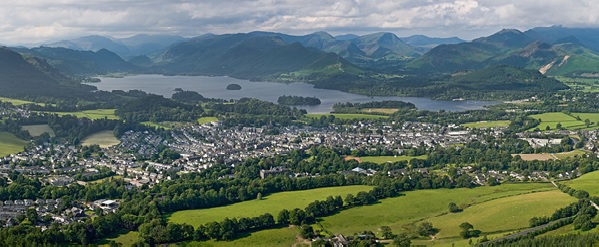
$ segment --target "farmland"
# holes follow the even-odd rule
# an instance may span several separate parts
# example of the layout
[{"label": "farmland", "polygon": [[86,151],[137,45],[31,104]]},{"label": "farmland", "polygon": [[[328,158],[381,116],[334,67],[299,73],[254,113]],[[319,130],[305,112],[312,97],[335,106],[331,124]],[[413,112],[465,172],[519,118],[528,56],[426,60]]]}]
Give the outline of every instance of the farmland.
[{"label": "farmland", "polygon": [[119,117],[115,115],[115,109],[97,109],[93,110],[87,110],[75,112],[48,112],[51,113],[56,114],[62,116],[66,115],[70,115],[81,118],[97,119],[101,119],[105,118],[110,119],[119,119]]},{"label": "farmland", "polygon": [[512,154],[512,156],[520,155],[518,156],[520,156],[522,160],[528,161],[537,160],[541,161],[554,160],[558,158],[555,155],[551,154]]},{"label": "farmland", "polygon": [[[495,187],[480,187],[473,189],[447,189],[412,191],[406,192],[404,196],[393,198],[383,199],[380,203],[368,206],[352,208],[335,215],[323,218],[320,223],[328,232],[337,233],[351,234],[365,230],[377,231],[378,227],[386,225],[397,231],[407,225],[425,220],[432,222],[434,226],[440,229],[439,238],[457,238],[455,233],[458,223],[454,220],[462,220],[470,222],[483,232],[508,231],[527,226],[530,217],[552,214],[555,209],[560,208],[575,200],[575,199],[559,191],[550,184],[530,183],[528,184],[506,184]],[[454,202],[466,209],[461,213],[446,215],[448,202]],[[481,217],[481,213],[486,215],[489,217]]]},{"label": "farmland", "polygon": [[498,120],[496,121],[485,121],[471,122],[463,124],[462,125],[463,127],[470,128],[486,128],[503,127],[507,127],[510,125],[511,121],[507,120]]},{"label": "farmland", "polygon": [[27,144],[27,142],[18,138],[14,135],[10,133],[6,132],[0,132],[0,157],[3,157],[10,154],[17,153],[23,151],[23,147]]},{"label": "farmland", "polygon": [[[541,130],[546,130],[548,126],[551,130],[556,129],[559,123],[564,129],[570,130],[593,129],[598,128],[597,124],[599,121],[599,113],[571,113],[571,116],[561,112],[550,112],[552,113],[547,113],[532,115],[528,117],[538,119],[542,122],[535,128],[539,128]],[[584,121],[588,118],[591,123],[588,129]]]},{"label": "farmland", "polygon": [[24,100],[14,99],[10,98],[0,97],[0,101],[7,102],[9,102],[16,106],[27,104],[37,104],[34,102]]},{"label": "farmland", "polygon": [[47,133],[51,136],[55,136],[55,135],[54,131],[50,128],[50,126],[44,124],[42,125],[26,125],[22,126],[22,129],[29,132],[32,137],[36,137],[42,135],[43,133]]},{"label": "farmland", "polygon": [[[196,242],[186,243],[185,246],[190,247],[208,247],[215,246],[213,247],[226,246],[261,246],[265,247],[290,246],[296,244],[296,237],[299,233],[299,228],[295,227],[282,227],[284,228],[270,229],[249,233],[248,236],[232,241],[216,241],[212,240],[205,242]],[[310,242],[305,242],[306,246],[310,246]]]},{"label": "farmland", "polygon": [[91,135],[82,140],[82,145],[98,145],[103,148],[113,146],[119,144],[120,142],[114,135],[113,131],[107,130],[105,131],[101,131]]},{"label": "farmland", "polygon": [[199,124],[202,125],[207,123],[219,121],[219,119],[215,117],[201,117],[203,118],[199,118],[198,121]]},{"label": "farmland", "polygon": [[419,156],[369,156],[359,157],[359,162],[370,162],[379,164],[383,164],[389,162],[394,163],[392,162],[403,161],[408,161],[414,159],[426,160],[427,159],[427,155],[423,155]]},{"label": "farmland", "polygon": [[307,190],[276,193],[268,196],[264,196],[262,200],[251,200],[220,207],[207,209],[189,210],[179,211],[167,216],[168,220],[177,223],[186,223],[196,227],[199,225],[214,221],[221,221],[226,217],[233,218],[258,216],[267,213],[269,213],[275,216],[283,209],[305,208],[310,203],[316,200],[323,200],[330,196],[340,196],[344,197],[348,194],[356,194],[361,191],[368,191],[373,187],[367,186],[346,186],[342,187],[332,187]]},{"label": "farmland", "polygon": [[573,188],[574,189],[587,191],[590,195],[597,196],[599,196],[599,171],[594,171],[596,172],[592,172],[585,174],[578,178],[564,182],[563,183]]},{"label": "farmland", "polygon": [[366,109],[362,109],[362,113],[363,112],[367,114],[370,113],[379,113],[386,114],[390,115],[400,110],[396,108],[368,108]]},{"label": "farmland", "polygon": [[304,115],[307,117],[314,118],[319,118],[323,116],[328,117],[326,116],[332,115],[339,119],[377,119],[388,118],[388,116],[379,115],[363,114],[340,114],[334,113],[336,114],[308,114]]}]

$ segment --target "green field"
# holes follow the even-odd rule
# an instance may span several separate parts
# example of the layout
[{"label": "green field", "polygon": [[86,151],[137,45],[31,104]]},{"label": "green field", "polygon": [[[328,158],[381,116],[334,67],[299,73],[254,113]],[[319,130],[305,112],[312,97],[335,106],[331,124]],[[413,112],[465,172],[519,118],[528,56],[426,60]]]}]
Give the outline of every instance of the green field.
[{"label": "green field", "polygon": [[45,125],[28,125],[22,126],[22,130],[28,131],[32,137],[36,137],[41,135],[44,133],[48,133],[51,137],[55,136],[55,134],[53,130],[48,125],[44,124]]},{"label": "green field", "polygon": [[[547,113],[532,115],[528,116],[535,119],[540,119],[541,121],[540,125],[534,128],[538,128],[541,130],[546,130],[547,125],[552,129],[550,130],[555,130],[558,123],[562,125],[562,128],[569,130],[573,130],[592,129],[598,128],[597,123],[599,120],[599,113],[571,113],[572,116],[566,114],[561,112],[552,112],[551,113]],[[586,126],[584,120],[588,119],[593,123],[588,129]],[[580,117],[581,120],[578,120],[574,117]]]},{"label": "green field", "polygon": [[557,158],[561,160],[562,159],[578,157],[589,154],[590,153],[582,150],[575,150],[568,152],[556,153],[554,154]]},{"label": "green field", "polygon": [[303,209],[310,203],[316,200],[323,200],[330,196],[335,196],[339,195],[344,198],[347,194],[356,194],[361,191],[369,191],[373,187],[360,185],[356,186],[332,187],[300,191],[282,192],[266,196],[261,200],[250,200],[221,207],[206,209],[189,210],[179,211],[167,216],[168,220],[177,223],[186,223],[195,227],[213,221],[220,221],[227,217],[232,218],[249,217],[253,217],[269,213],[276,217],[279,212],[283,209],[290,209],[298,208]]},{"label": "green field", "polygon": [[[400,197],[384,199],[380,203],[368,206],[352,208],[322,219],[321,224],[326,230],[334,234],[338,233],[351,234],[365,230],[371,230],[376,233],[379,227],[385,225],[389,226],[396,232],[404,226],[424,220],[432,222],[434,226],[441,230],[439,237],[446,238],[455,238],[454,231],[463,220],[471,223],[478,229],[484,232],[495,231],[508,231],[526,226],[531,217],[551,214],[555,209],[560,208],[575,200],[575,199],[559,191],[552,185],[548,183],[528,183],[524,184],[506,184],[493,187],[485,186],[472,189],[446,189],[411,191]],[[448,202],[454,202],[466,209],[462,213],[446,215]],[[527,207],[527,203],[536,207]]]},{"label": "green field", "polygon": [[102,148],[110,147],[111,146],[118,145],[120,142],[114,135],[113,131],[109,130],[104,130],[106,131],[101,131],[91,135],[82,140],[82,145],[98,145]]},{"label": "green field", "polygon": [[389,162],[406,161],[408,161],[414,159],[414,158],[422,160],[425,160],[429,157],[426,155],[422,155],[420,156],[369,156],[359,157],[359,159],[363,162],[371,162],[375,163],[382,164]]},{"label": "green field", "polygon": [[562,182],[563,183],[569,186],[574,189],[587,191],[590,195],[597,196],[599,196],[599,171],[595,171],[593,172],[587,173],[576,179]]},{"label": "green field", "polygon": [[14,135],[12,133],[4,132],[0,132],[0,157],[2,157],[6,156],[10,154],[21,152],[24,150],[24,146],[28,143],[27,142],[18,138]]},{"label": "green field", "polygon": [[386,114],[390,115],[400,110],[397,108],[365,108],[367,109],[362,109],[361,111],[367,114],[370,113],[379,113]]},{"label": "green field", "polygon": [[485,128],[504,127],[508,127],[512,121],[508,120],[498,120],[496,121],[485,121],[471,122],[463,124],[462,125],[463,127],[470,128]]},{"label": "green field", "polygon": [[322,116],[327,116],[332,115],[339,119],[379,119],[388,118],[388,116],[379,115],[363,114],[336,114],[338,113],[332,114],[319,114],[314,113],[316,114],[307,114],[304,116],[311,118],[319,118]]},{"label": "green field", "polygon": [[202,125],[207,123],[219,121],[219,119],[215,117],[201,117],[203,118],[199,118],[198,121],[199,124]]},{"label": "green field", "polygon": [[[183,246],[192,247],[217,247],[221,246],[225,247],[230,246],[255,246],[264,247],[293,246],[297,246],[296,236],[300,233],[298,228],[283,227],[285,228],[271,229],[250,233],[248,236],[232,241],[216,241],[212,240],[205,242],[193,242],[187,243]],[[306,246],[310,246],[309,242],[305,242]]]},{"label": "green field", "polygon": [[37,104],[34,102],[24,100],[14,99],[10,98],[0,97],[0,101],[9,102],[16,106],[20,105],[29,104]]},{"label": "green field", "polygon": [[114,241],[118,243],[120,243],[124,246],[132,246],[135,242],[139,241],[138,240],[139,233],[135,231],[132,231],[112,237],[110,237],[100,240],[96,243],[94,244],[98,244],[100,246],[104,246],[108,247],[109,245],[109,241]]},{"label": "green field", "polygon": [[119,119],[119,117],[115,115],[115,109],[97,109],[93,110],[89,110],[74,112],[47,112],[49,113],[56,114],[62,116],[66,115],[70,115],[81,118],[97,119],[101,119],[105,118],[110,119]]}]

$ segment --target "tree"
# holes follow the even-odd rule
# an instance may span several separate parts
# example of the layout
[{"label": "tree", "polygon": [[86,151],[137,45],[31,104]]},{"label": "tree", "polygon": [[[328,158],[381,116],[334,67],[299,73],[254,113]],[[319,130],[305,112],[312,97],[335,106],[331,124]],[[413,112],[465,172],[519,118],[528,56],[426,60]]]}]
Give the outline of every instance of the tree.
[{"label": "tree", "polygon": [[382,237],[386,239],[392,239],[394,236],[390,227],[388,226],[381,226],[380,228]]},{"label": "tree", "polygon": [[311,239],[316,236],[313,229],[312,226],[305,224],[301,226],[300,236],[305,239]]},{"label": "tree", "polygon": [[262,200],[262,193],[259,192],[257,195],[257,200]]},{"label": "tree", "polygon": [[432,223],[428,222],[425,221],[425,222],[420,223],[417,228],[418,234],[422,236],[428,236],[436,234],[437,230],[433,227]]},{"label": "tree", "polygon": [[280,224],[288,224],[289,222],[289,218],[290,214],[288,210],[286,209],[284,209],[280,211],[277,217],[277,223]]},{"label": "tree", "polygon": [[460,212],[463,210],[459,208],[456,203],[452,202],[450,202],[448,206],[449,212],[454,213]]},{"label": "tree", "polygon": [[397,246],[398,247],[409,247],[411,244],[411,240],[410,236],[406,233],[404,232],[400,232],[393,240],[393,245]]}]

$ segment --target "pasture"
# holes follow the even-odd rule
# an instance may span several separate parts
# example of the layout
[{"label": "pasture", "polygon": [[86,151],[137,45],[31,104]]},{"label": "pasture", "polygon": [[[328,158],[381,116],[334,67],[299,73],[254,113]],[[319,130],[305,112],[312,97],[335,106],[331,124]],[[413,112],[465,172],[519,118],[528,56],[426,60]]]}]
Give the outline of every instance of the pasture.
[{"label": "pasture", "polygon": [[512,154],[513,157],[518,155],[520,156],[522,160],[529,161],[537,160],[541,161],[554,160],[558,159],[555,155],[551,154],[547,154],[543,153],[545,154]]},{"label": "pasture", "polygon": [[299,191],[282,192],[264,196],[262,200],[251,200],[220,207],[205,209],[189,210],[179,211],[166,216],[169,221],[177,223],[186,223],[196,227],[203,224],[214,221],[220,221],[227,217],[231,218],[250,217],[254,217],[268,213],[272,214],[275,218],[282,209],[286,209],[290,210],[296,208],[304,209],[310,203],[316,200],[324,200],[329,196],[335,196],[339,195],[343,198],[348,194],[356,194],[361,191],[370,191],[373,187],[359,185],[355,186],[331,187]]},{"label": "pasture", "polygon": [[498,120],[496,121],[485,121],[471,122],[463,124],[462,125],[463,127],[470,128],[480,129],[485,128],[507,127],[508,127],[512,121],[508,120]]},{"label": "pasture", "polygon": [[[248,236],[231,241],[216,241],[212,240],[204,242],[195,242],[185,243],[184,246],[189,247],[217,247],[221,246],[225,247],[230,246],[253,246],[262,247],[295,246],[295,244],[302,244],[295,239],[298,234],[299,236],[299,228],[295,227],[282,227],[284,228],[270,229],[248,233]],[[310,246],[310,242],[304,242],[306,246]],[[297,245],[302,246],[304,245]]]},{"label": "pasture", "polygon": [[574,189],[587,191],[590,195],[595,196],[599,196],[599,171],[595,171],[593,172],[587,173],[575,179],[567,181],[561,182],[569,186]]},{"label": "pasture", "polygon": [[28,104],[39,104],[34,102],[24,100],[14,99],[10,98],[0,97],[0,101],[6,102],[10,102],[11,103],[15,106],[23,105]]},{"label": "pasture", "polygon": [[575,150],[568,152],[557,153],[553,154],[559,159],[564,159],[571,158],[580,157],[583,155],[587,155],[588,153],[588,152],[581,150]]},{"label": "pasture", "polygon": [[104,130],[106,131],[101,131],[91,135],[82,140],[82,145],[86,146],[87,145],[98,145],[102,148],[110,147],[116,145],[118,145],[120,142],[114,135],[113,131],[109,130]]},{"label": "pasture", "polygon": [[375,119],[384,119],[389,117],[387,116],[380,115],[362,114],[340,114],[342,113],[326,114],[314,113],[312,114],[307,114],[304,116],[311,118],[319,118],[323,116],[327,117],[331,115],[335,116],[335,118],[346,120],[347,119],[366,119],[370,120]]},{"label": "pasture", "polygon": [[12,133],[4,132],[0,132],[0,157],[2,157],[15,153],[21,152],[24,150],[24,146],[28,143],[27,142],[18,138],[14,135]]},{"label": "pasture", "polygon": [[396,108],[365,108],[367,109],[362,109],[361,111],[367,114],[370,113],[377,113],[386,114],[390,115],[400,110]]},{"label": "pasture", "polygon": [[28,131],[29,133],[32,137],[36,137],[41,135],[44,133],[48,133],[51,137],[55,136],[55,134],[53,130],[48,125],[44,124],[42,125],[26,125],[22,126],[22,130]]},{"label": "pasture", "polygon": [[359,157],[358,160],[360,162],[370,162],[380,164],[384,164],[388,162],[392,162],[391,163],[399,161],[409,161],[413,159],[416,159],[425,160],[429,157],[426,155],[422,155],[418,156],[367,156]]},{"label": "pasture", "polygon": [[[561,124],[562,128],[569,130],[579,130],[594,129],[599,127],[597,124],[599,121],[599,113],[571,113],[571,116],[561,112],[551,112],[549,113],[537,114],[528,116],[531,118],[540,119],[541,123],[535,128],[539,128],[542,131],[548,127],[552,130],[556,129],[558,124]],[[589,119],[591,123],[588,129],[585,123],[585,119]],[[578,121],[577,117],[580,119]]]},{"label": "pasture", "polygon": [[79,118],[100,119],[106,118],[109,119],[120,119],[119,117],[115,115],[115,109],[96,109],[92,110],[87,110],[75,112],[47,112],[52,114],[56,114],[60,116],[71,115]]},{"label": "pasture", "polygon": [[198,124],[202,125],[207,123],[219,121],[219,119],[215,117],[202,117],[198,119]]},{"label": "pasture", "polygon": [[[433,226],[440,229],[440,237],[447,238],[455,238],[453,227],[459,230],[458,226],[461,222],[457,222],[453,220],[462,220],[470,222],[478,229],[484,232],[497,231],[505,232],[527,225],[530,218],[536,216],[548,215],[556,209],[567,205],[575,199],[559,191],[549,183],[523,183],[521,184],[505,184],[493,187],[485,186],[472,189],[444,189],[413,191],[405,192],[405,196],[384,199],[377,204],[349,209],[332,216],[324,217],[320,223],[328,232],[350,234],[366,230],[371,230],[376,233],[379,227],[385,225],[389,226],[396,232],[405,226],[425,220],[432,222]],[[460,213],[447,215],[449,202],[454,202],[465,210]],[[524,204],[537,205],[529,207]],[[515,207],[519,210],[511,210]],[[481,216],[485,212],[489,212]]]}]

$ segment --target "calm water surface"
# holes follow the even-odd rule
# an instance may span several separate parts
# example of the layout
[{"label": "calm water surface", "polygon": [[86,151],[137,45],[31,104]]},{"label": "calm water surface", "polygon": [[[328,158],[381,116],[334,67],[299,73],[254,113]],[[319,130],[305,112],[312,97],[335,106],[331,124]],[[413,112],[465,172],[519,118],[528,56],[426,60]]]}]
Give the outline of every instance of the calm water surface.
[{"label": "calm water surface", "polygon": [[[276,103],[279,96],[288,95],[311,97],[318,97],[323,104],[315,106],[296,106],[300,108],[305,109],[310,113],[327,113],[332,111],[333,104],[340,102],[362,103],[371,101],[398,100],[414,103],[418,109],[436,111],[442,110],[449,111],[459,111],[483,109],[483,106],[496,104],[499,102],[479,101],[450,101],[434,100],[427,98],[413,97],[377,96],[373,97],[326,89],[316,89],[312,85],[304,83],[295,83],[287,84],[272,82],[254,82],[227,77],[183,76],[140,75],[121,78],[113,78],[103,77],[101,82],[91,84],[102,90],[108,91],[115,90],[129,90],[136,89],[151,93],[162,95],[166,97],[171,97],[175,88],[181,88],[190,91],[195,91],[208,98],[239,99],[244,97],[255,98]],[[241,90],[226,90],[226,86],[231,83],[239,84],[242,88]]]}]

